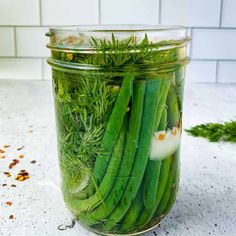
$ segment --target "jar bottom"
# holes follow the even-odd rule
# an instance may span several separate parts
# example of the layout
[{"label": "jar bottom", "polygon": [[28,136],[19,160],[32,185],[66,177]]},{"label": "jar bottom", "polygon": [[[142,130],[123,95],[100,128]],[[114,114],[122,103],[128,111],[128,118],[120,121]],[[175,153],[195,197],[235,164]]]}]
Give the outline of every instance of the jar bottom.
[{"label": "jar bottom", "polygon": [[99,235],[106,236],[135,236],[142,235],[149,232],[159,226],[162,221],[163,221],[167,214],[166,214],[162,216],[161,216],[158,222],[156,223],[152,226],[151,226],[147,229],[143,230],[139,232],[129,233],[120,234],[116,233],[103,233],[90,228],[83,224],[78,220],[76,220],[77,222],[78,223],[84,228],[91,232],[95,233]]}]

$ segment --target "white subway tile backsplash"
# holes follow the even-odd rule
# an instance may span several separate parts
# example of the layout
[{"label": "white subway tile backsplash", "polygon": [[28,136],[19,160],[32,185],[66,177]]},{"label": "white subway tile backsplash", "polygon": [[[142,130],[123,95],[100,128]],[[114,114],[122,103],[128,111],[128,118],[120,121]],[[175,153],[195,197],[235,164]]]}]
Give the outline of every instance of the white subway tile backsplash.
[{"label": "white subway tile backsplash", "polygon": [[0,25],[39,25],[40,21],[39,10],[39,0],[0,0]]},{"label": "white subway tile backsplash", "polygon": [[186,74],[186,82],[189,83],[195,83],[195,82],[199,83],[203,82],[204,83],[215,83],[216,75],[216,61],[193,61],[189,64],[187,65]]},{"label": "white subway tile backsplash", "polygon": [[166,0],[162,0],[161,15],[161,24],[170,24],[179,25],[192,26],[190,27],[197,26],[219,26],[221,0]]},{"label": "white subway tile backsplash", "polygon": [[46,48],[46,44],[49,40],[45,35],[45,34],[48,30],[48,28],[46,27],[17,27],[16,30],[17,53],[17,56],[22,57],[46,57],[50,55],[49,51],[50,50]]},{"label": "white subway tile backsplash", "polygon": [[39,80],[42,78],[42,68],[41,59],[37,59],[9,58],[1,58],[0,61],[0,79],[15,79],[30,80],[34,79]]},{"label": "white subway tile backsplash", "polygon": [[217,82],[224,83],[236,83],[236,61],[220,61],[219,63],[218,74],[218,78]]},{"label": "white subway tile backsplash", "polygon": [[236,27],[236,1],[234,0],[224,0],[223,3],[222,20],[222,26],[225,27]]},{"label": "white subway tile backsplash", "polygon": [[236,29],[194,29],[193,31],[192,48],[192,58],[195,59],[210,59],[215,60],[220,59],[224,60],[225,59],[229,59],[231,60],[236,59]]},{"label": "white subway tile backsplash", "polygon": [[143,0],[121,0],[117,1],[105,0],[101,0],[101,23],[106,24],[158,24],[159,2],[158,0],[147,0],[149,1]]},{"label": "white subway tile backsplash", "polygon": [[51,80],[52,76],[51,67],[47,62],[47,59],[43,59],[43,79],[46,80]]},{"label": "white subway tile backsplash", "polygon": [[91,24],[97,24],[98,22],[98,0],[69,0],[71,1],[63,0],[41,0],[42,2],[42,21],[43,25],[68,25]]},{"label": "white subway tile backsplash", "polygon": [[215,83],[217,78],[217,82],[224,83],[236,82],[236,16],[235,12],[236,8],[236,0],[127,0],[114,1],[108,0],[90,0],[86,1],[82,0],[20,0],[0,0],[0,79],[42,79],[47,80],[51,79],[51,68],[47,63],[45,58],[51,55],[46,46],[48,39],[45,34],[48,30],[47,26],[60,25],[101,24],[149,24],[184,25],[190,27],[187,34],[192,36],[191,51],[192,62],[187,66],[186,77],[186,82],[198,82]]},{"label": "white subway tile backsplash", "polygon": [[15,56],[15,52],[14,37],[14,29],[11,27],[1,27],[0,30],[0,56]]}]

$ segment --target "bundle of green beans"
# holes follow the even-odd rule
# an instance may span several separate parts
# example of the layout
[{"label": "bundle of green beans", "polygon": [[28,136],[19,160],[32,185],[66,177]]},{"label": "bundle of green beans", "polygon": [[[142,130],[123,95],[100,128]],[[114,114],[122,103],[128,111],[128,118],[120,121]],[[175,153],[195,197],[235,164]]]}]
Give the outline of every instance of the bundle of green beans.
[{"label": "bundle of green beans", "polygon": [[[103,66],[104,72],[69,71],[58,66],[53,68],[53,78],[57,119],[59,151],[65,202],[80,222],[92,230],[105,233],[128,233],[139,232],[157,224],[170,209],[174,202],[178,188],[179,170],[179,148],[166,151],[166,156],[152,156],[151,151],[154,144],[155,134],[161,135],[159,141],[164,139],[167,134],[172,135],[173,129],[181,128],[182,92],[183,88],[184,66],[183,62],[178,63],[179,49],[173,48],[160,51],[152,49],[160,47],[151,43],[146,37],[137,45],[131,38],[120,42],[112,34],[112,41],[106,42],[92,39],[91,44],[100,50],[98,54],[86,55],[52,52],[53,59],[75,63],[86,63]],[[152,66],[160,64],[162,69],[156,68],[152,70],[145,69],[138,70],[138,65],[147,66],[150,62]],[[109,74],[110,69],[116,67],[122,68],[122,72]],[[134,47],[139,50],[126,53]],[[169,67],[163,67],[167,63]],[[102,53],[101,49],[107,50]],[[120,53],[122,49],[125,53]]]}]

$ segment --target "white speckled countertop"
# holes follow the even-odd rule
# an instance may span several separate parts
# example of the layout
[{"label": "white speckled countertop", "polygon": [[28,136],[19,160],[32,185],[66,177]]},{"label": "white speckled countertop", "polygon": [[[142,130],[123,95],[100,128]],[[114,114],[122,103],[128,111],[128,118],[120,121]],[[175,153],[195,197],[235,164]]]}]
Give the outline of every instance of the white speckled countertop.
[{"label": "white speckled countertop", "polygon": [[[57,230],[59,225],[70,225],[72,217],[63,202],[59,186],[59,174],[57,162],[55,130],[54,116],[52,102],[51,83],[43,81],[14,81],[0,81],[0,148],[5,144],[9,144],[10,148],[6,148],[6,159],[0,159],[0,235],[7,236],[32,236],[36,235],[65,236],[95,236],[76,224],[73,228],[62,231]],[[216,235],[221,236],[236,236],[236,145],[227,143],[210,143],[203,139],[190,137],[184,133],[182,141],[182,168],[180,189],[176,203],[168,217],[162,222],[161,226],[147,235],[192,236]],[[203,122],[215,121],[219,122],[236,118],[236,85],[210,85],[196,84],[187,86],[185,92],[184,121],[184,128]],[[8,171],[8,166],[12,159],[16,158],[20,153],[25,155],[11,171],[12,177],[7,177],[1,172]],[[22,169],[26,169],[30,175],[30,179],[23,182],[15,181],[14,176]],[[16,149],[22,146],[26,147],[18,152]],[[11,201],[13,205],[7,206],[6,201]],[[31,164],[31,160],[36,160],[36,164]],[[8,219],[10,215],[14,216],[13,220]],[[16,187],[11,187],[11,184],[16,184]],[[3,187],[4,182],[8,185]]]}]

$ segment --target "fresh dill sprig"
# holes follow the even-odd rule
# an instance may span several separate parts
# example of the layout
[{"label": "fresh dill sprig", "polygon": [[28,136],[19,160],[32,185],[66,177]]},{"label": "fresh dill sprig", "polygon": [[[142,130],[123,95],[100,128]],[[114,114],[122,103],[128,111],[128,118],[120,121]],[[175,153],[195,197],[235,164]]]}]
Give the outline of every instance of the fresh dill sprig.
[{"label": "fresh dill sprig", "polygon": [[97,65],[101,67],[128,67],[133,66],[138,64],[143,65],[152,63],[156,63],[160,64],[163,63],[176,61],[178,56],[178,49],[174,48],[173,49],[169,48],[164,50],[158,50],[166,42],[167,44],[171,42],[165,41],[160,42],[162,43],[154,43],[147,38],[149,37],[145,34],[144,38],[139,43],[136,36],[131,36],[125,39],[117,39],[112,32],[111,40],[105,39],[96,39],[93,37],[91,37],[90,44],[93,50],[91,53],[68,53],[62,52],[60,56],[56,51],[54,55],[57,59],[58,55],[62,61],[68,61],[82,64]]},{"label": "fresh dill sprig", "polygon": [[190,134],[195,137],[203,137],[208,139],[212,142],[224,141],[229,142],[236,142],[236,121],[229,121],[231,122],[226,122],[222,124],[218,123],[210,123],[198,125],[190,129],[185,130]]},{"label": "fresh dill sprig", "polygon": [[78,73],[77,74],[65,73],[60,71],[54,70],[53,73],[55,97],[55,107],[57,115],[58,138],[60,159],[60,164],[65,182],[72,188],[79,185],[90,172],[97,156],[101,155],[102,151],[100,146],[105,127],[107,114],[111,109],[116,97],[116,93],[115,93],[108,77],[103,79],[95,75],[91,77]]}]

